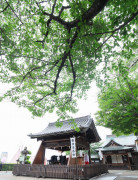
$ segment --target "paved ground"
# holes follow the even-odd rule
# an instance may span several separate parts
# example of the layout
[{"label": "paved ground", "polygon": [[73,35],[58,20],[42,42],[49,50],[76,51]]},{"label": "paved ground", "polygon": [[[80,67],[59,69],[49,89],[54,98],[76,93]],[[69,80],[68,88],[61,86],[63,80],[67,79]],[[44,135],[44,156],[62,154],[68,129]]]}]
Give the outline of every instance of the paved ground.
[{"label": "paved ground", "polygon": [[98,177],[91,178],[90,180],[138,180],[138,170],[136,171],[122,170],[109,170],[109,173],[107,174],[102,175]]},{"label": "paved ground", "polygon": [[[112,171],[110,170],[108,174],[106,174],[96,177],[89,179],[92,180],[138,180],[138,170],[136,171],[120,170],[112,170]],[[35,178],[27,177],[13,176],[11,172],[1,172],[0,170],[0,180],[59,180],[59,179],[43,178]]]}]

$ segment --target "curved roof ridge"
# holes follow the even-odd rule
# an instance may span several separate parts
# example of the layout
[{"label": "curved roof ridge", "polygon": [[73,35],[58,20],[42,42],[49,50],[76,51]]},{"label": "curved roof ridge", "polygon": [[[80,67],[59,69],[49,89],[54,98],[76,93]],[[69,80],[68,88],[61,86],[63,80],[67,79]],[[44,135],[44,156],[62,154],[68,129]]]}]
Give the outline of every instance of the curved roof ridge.
[{"label": "curved roof ridge", "polygon": [[117,136],[111,137],[106,139],[105,143],[103,145],[104,148],[107,144],[110,144],[108,143],[112,140],[111,139],[118,144],[122,145],[123,146],[130,146],[135,145],[136,136],[133,134],[131,134],[127,136],[125,135],[121,136]]},{"label": "curved roof ridge", "polygon": [[63,123],[62,127],[56,127],[56,122],[53,123],[49,123],[47,127],[43,130],[42,131],[37,133],[27,135],[30,136],[32,138],[41,138],[41,139],[45,137],[45,138],[48,137],[52,136],[68,134],[72,135],[73,133],[77,134],[77,133],[81,134],[79,133],[85,133],[89,128],[90,130],[89,134],[90,133],[93,137],[94,135],[95,142],[97,142],[101,139],[100,138],[94,124],[93,120],[90,115],[85,116],[76,118],[74,118],[74,120],[78,128],[80,128],[80,132],[75,131],[75,129],[73,127],[72,123],[70,123],[71,121],[69,123],[69,120],[62,121]]},{"label": "curved roof ridge", "polygon": [[115,151],[128,150],[133,150],[133,147],[125,146],[112,146],[108,147],[104,147],[96,149],[96,151],[100,151],[98,150],[105,151]]},{"label": "curved roof ridge", "polygon": [[[69,124],[69,121],[73,120],[78,121],[81,119],[83,119],[87,117],[89,117],[89,120],[91,120],[91,119],[90,115],[85,115],[87,116],[83,116],[79,117],[66,120],[60,122],[63,122],[64,126],[65,124]],[[55,122],[49,123],[47,126],[47,127],[40,131],[36,133],[31,134],[33,133],[30,133],[29,136],[33,135],[37,135],[42,133],[43,132],[49,127],[56,124],[56,120]],[[80,127],[84,127],[82,126],[80,125]],[[58,128],[60,128],[59,126]],[[62,128],[62,127],[61,126],[61,128]]]},{"label": "curved roof ridge", "polygon": [[[82,118],[89,117],[91,116],[89,115],[85,115],[87,116],[82,116],[75,118],[64,120],[60,122],[65,122],[65,123],[69,121],[76,120],[78,120]],[[57,123],[55,122],[57,121],[53,122],[52,122],[47,125],[53,124]]]},{"label": "curved roof ridge", "polygon": [[110,144],[111,141],[115,142],[116,144],[122,146],[121,144],[117,142],[114,138],[112,138],[108,141],[110,142],[108,142],[102,147],[105,147]]}]

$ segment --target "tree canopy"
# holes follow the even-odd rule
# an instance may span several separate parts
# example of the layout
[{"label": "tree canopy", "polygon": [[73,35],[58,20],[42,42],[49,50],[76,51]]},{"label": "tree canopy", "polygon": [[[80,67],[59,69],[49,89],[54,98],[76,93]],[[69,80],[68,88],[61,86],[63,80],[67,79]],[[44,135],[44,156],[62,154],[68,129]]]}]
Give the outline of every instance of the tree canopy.
[{"label": "tree canopy", "polygon": [[111,76],[106,82],[98,96],[99,108],[101,109],[96,113],[97,115],[97,120],[98,124],[112,129],[114,134],[118,135],[125,134],[132,134],[130,133],[138,134],[138,103],[138,98],[137,94],[138,94],[137,72],[137,61],[134,57],[133,61],[129,60],[129,61],[126,60],[124,64],[121,59],[116,62],[121,63],[122,63],[121,67],[120,65],[115,65],[114,63],[114,72],[112,69],[112,74]]},{"label": "tree canopy", "polygon": [[41,116],[46,112],[53,112],[55,109],[58,116],[63,119],[65,118],[68,112],[77,112],[77,107],[76,100],[83,97],[91,86],[92,79],[96,79],[98,84],[100,85],[101,79],[99,79],[100,75],[97,67],[102,63],[99,71],[106,77],[106,69],[113,67],[108,65],[113,63],[115,57],[122,56],[128,59],[133,55],[133,49],[136,45],[136,39],[135,35],[136,31],[137,9],[137,1],[123,0],[65,0],[48,0],[44,1],[40,0],[1,0],[0,7],[0,54],[1,58],[0,63],[0,81],[3,83],[8,83],[12,84],[12,88],[7,91],[1,98],[1,100],[7,98],[19,105],[27,108],[35,116]]},{"label": "tree canopy", "polygon": [[137,105],[138,101],[137,100],[138,87],[135,81],[129,80],[129,81],[121,83],[120,87],[116,87],[116,84],[112,83],[109,85],[111,86],[99,95],[99,105],[100,109],[97,114],[97,118],[98,124],[112,129],[114,134],[120,135],[121,134],[129,134],[133,133],[138,134],[138,116],[137,109],[138,111]]}]

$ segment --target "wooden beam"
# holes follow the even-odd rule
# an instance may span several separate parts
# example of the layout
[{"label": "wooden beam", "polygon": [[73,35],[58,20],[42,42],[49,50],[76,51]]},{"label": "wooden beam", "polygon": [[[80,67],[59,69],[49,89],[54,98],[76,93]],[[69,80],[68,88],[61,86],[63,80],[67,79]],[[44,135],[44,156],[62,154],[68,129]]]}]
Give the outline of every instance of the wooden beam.
[{"label": "wooden beam", "polygon": [[56,141],[58,142],[53,143],[55,142],[44,142],[44,146],[47,148],[54,148],[66,146],[70,146],[70,141],[66,141],[62,142],[63,141]]},{"label": "wooden beam", "polygon": [[60,139],[50,140],[46,140],[43,142],[47,143],[54,142],[66,141],[70,141],[70,138],[66,139]]}]

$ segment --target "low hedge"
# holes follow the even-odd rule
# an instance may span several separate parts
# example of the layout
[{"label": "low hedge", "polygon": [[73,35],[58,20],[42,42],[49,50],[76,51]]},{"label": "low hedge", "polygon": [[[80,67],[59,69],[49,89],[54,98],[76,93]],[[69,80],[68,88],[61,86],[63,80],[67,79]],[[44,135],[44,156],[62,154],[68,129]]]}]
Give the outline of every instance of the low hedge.
[{"label": "low hedge", "polygon": [[15,164],[0,164],[0,171],[12,171]]}]

